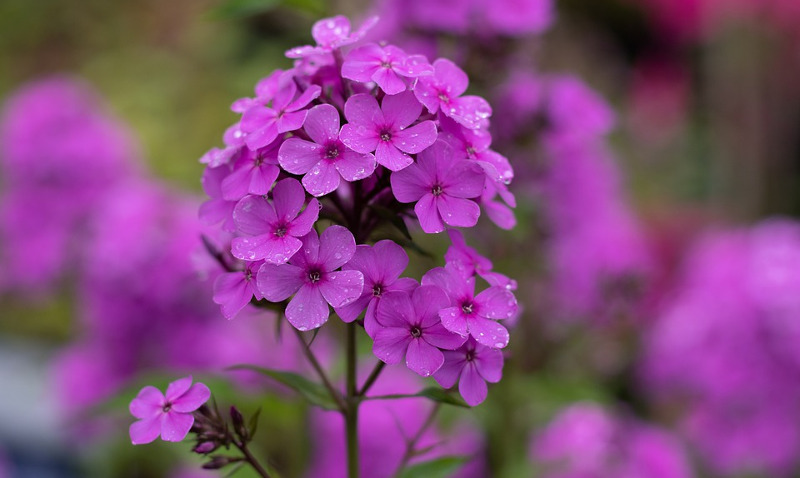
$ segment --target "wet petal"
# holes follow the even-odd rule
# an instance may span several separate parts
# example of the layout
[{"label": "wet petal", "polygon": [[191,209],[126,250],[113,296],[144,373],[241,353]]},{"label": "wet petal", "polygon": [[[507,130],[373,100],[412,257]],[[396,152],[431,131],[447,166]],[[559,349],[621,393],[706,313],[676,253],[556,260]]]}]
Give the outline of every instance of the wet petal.
[{"label": "wet petal", "polygon": [[385,96],[382,102],[382,111],[387,124],[392,126],[394,130],[400,130],[410,125],[418,119],[422,111],[423,107],[410,90],[399,94],[390,94],[390,96]]},{"label": "wet petal", "polygon": [[358,271],[337,271],[327,273],[324,281],[320,282],[319,288],[326,301],[333,307],[341,307],[350,303],[361,296],[363,288],[363,274]]},{"label": "wet petal", "polygon": [[408,345],[406,356],[406,364],[411,370],[424,377],[428,377],[438,370],[444,364],[444,357],[441,351],[420,338],[411,341]]},{"label": "wet petal", "polygon": [[377,143],[375,157],[377,162],[392,171],[399,171],[405,169],[413,163],[413,158],[399,150],[393,142],[384,141],[380,141]]},{"label": "wet petal", "polygon": [[304,189],[300,182],[293,178],[288,178],[280,181],[275,185],[272,195],[275,215],[278,219],[291,220],[296,217],[303,205],[306,197]]},{"label": "wet petal", "polygon": [[325,144],[326,142],[336,140],[339,134],[339,123],[340,119],[339,114],[335,107],[329,104],[321,104],[310,109],[303,125],[305,131],[313,141],[321,145]]},{"label": "wet petal", "polygon": [[175,400],[172,403],[172,410],[183,413],[188,413],[196,410],[209,400],[211,393],[208,387],[202,383],[195,383],[191,388]]},{"label": "wet petal", "polygon": [[509,341],[509,334],[506,328],[497,322],[492,320],[472,315],[467,317],[466,321],[468,325],[470,335],[479,343],[488,347],[497,349],[506,347]]},{"label": "wet petal", "polygon": [[257,275],[257,288],[267,301],[278,302],[285,300],[297,291],[304,283],[305,275],[303,269],[290,264],[277,265],[265,263],[260,268]]},{"label": "wet petal", "polygon": [[438,233],[444,231],[445,227],[437,207],[437,204],[442,197],[436,198],[429,193],[423,196],[417,203],[414,208],[422,229],[425,233]]},{"label": "wet petal", "polygon": [[377,166],[375,158],[372,154],[363,154],[348,150],[341,153],[335,164],[335,165],[340,174],[345,180],[350,181],[360,180],[372,175]]},{"label": "wet petal", "polygon": [[351,259],[356,251],[355,239],[350,231],[341,226],[335,225],[327,228],[320,236],[320,245],[318,258],[318,262],[323,265],[324,271],[331,271],[340,267]]},{"label": "wet petal", "polygon": [[328,320],[330,313],[328,304],[323,297],[318,286],[305,285],[300,288],[295,296],[288,304],[285,314],[288,321],[296,328],[302,331],[311,330],[320,327]]},{"label": "wet petal", "polygon": [[341,181],[341,176],[335,166],[329,162],[324,160],[319,162],[314,166],[303,176],[302,183],[307,191],[314,196],[319,197],[334,191],[338,188]]},{"label": "wet petal", "polygon": [[137,445],[150,443],[156,439],[161,432],[161,419],[160,415],[155,417],[136,421],[129,428],[129,434],[132,444]]},{"label": "wet petal", "polygon": [[478,373],[473,363],[468,363],[465,367],[461,375],[459,383],[459,392],[467,403],[471,406],[477,406],[485,400],[488,394],[488,388],[485,382]]},{"label": "wet petal", "polygon": [[409,343],[413,340],[408,330],[404,328],[385,327],[378,330],[375,334],[373,348],[373,353],[380,359],[386,363],[391,365],[400,363],[406,353]]},{"label": "wet petal", "polygon": [[162,407],[166,400],[160,390],[152,386],[146,386],[138,393],[137,397],[132,400],[129,406],[129,411],[134,417],[142,419],[152,418],[158,416],[161,412]]},{"label": "wet petal", "polygon": [[296,138],[289,138],[281,145],[278,156],[279,163],[285,170],[293,174],[303,174],[308,172],[322,160],[322,146],[314,143]]},{"label": "wet petal", "polygon": [[393,142],[396,147],[402,151],[413,154],[419,153],[434,144],[438,136],[437,129],[433,121],[425,121],[406,129],[396,132],[393,136]]},{"label": "wet petal", "polygon": [[173,411],[164,415],[161,422],[161,436],[162,440],[170,442],[180,442],[186,437],[194,422],[194,418],[192,414],[186,413],[181,413]]}]

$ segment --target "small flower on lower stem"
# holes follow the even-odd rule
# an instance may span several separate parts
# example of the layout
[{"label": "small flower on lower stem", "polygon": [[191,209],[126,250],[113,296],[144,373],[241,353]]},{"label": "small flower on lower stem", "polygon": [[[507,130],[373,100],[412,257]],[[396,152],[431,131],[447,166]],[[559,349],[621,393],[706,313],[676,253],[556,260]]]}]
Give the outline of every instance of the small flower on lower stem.
[{"label": "small flower on lower stem", "polygon": [[444,351],[444,363],[434,375],[434,379],[443,387],[451,389],[458,381],[460,394],[470,406],[476,406],[484,401],[488,393],[486,382],[495,383],[499,382],[502,377],[502,371],[504,359],[501,351],[481,345],[470,337],[459,349],[452,351]]},{"label": "small flower on lower stem", "polygon": [[220,274],[215,280],[213,287],[213,301],[220,306],[223,316],[228,319],[235,317],[253,298],[261,299],[262,297],[256,286],[256,280],[257,272],[263,261],[258,261],[246,263],[244,270],[225,273]]},{"label": "small flower on lower stem", "polygon": [[297,329],[303,331],[319,327],[327,321],[330,315],[329,304],[334,307],[342,307],[352,302],[361,295],[364,281],[362,272],[352,270],[335,271],[353,257],[357,247],[353,236],[344,226],[329,226],[318,238],[316,231],[312,229],[310,233],[302,238],[303,246],[286,264],[278,265],[265,263],[258,272],[257,287],[267,301],[280,302],[295,294],[289,302],[285,312],[287,320]]},{"label": "small flower on lower stem", "polygon": [[194,422],[193,412],[202,406],[210,397],[211,393],[207,386],[199,382],[192,385],[192,377],[188,376],[170,383],[165,394],[156,388],[151,386],[144,387],[130,404],[129,409],[132,415],[139,419],[130,426],[129,432],[131,440],[134,445],[150,443],[160,436],[165,441],[178,442],[184,439],[190,430]]},{"label": "small flower on lower stem", "polygon": [[450,302],[444,291],[435,286],[420,286],[411,295],[406,292],[389,292],[383,298],[377,307],[377,320],[381,328],[375,333],[373,351],[376,356],[388,364],[397,364],[405,355],[407,367],[422,376],[429,376],[438,370],[445,361],[441,349],[454,349],[463,344],[466,338],[450,332],[443,327],[438,314],[440,309],[449,306]]}]

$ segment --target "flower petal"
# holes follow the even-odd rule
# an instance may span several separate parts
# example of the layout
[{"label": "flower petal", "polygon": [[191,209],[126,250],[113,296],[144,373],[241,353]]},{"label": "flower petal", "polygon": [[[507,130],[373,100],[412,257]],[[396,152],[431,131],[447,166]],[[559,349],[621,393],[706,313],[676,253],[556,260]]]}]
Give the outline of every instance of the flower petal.
[{"label": "flower petal", "polygon": [[137,397],[132,400],[129,406],[130,413],[135,417],[141,419],[146,419],[155,417],[159,415],[166,400],[161,391],[152,386],[146,386],[138,393]]},{"label": "flower petal", "polygon": [[129,435],[133,445],[137,445],[150,443],[156,439],[161,432],[161,419],[160,415],[155,417],[136,421],[129,426]]},{"label": "flower petal", "polygon": [[161,422],[161,436],[162,440],[170,442],[180,442],[186,437],[194,422],[194,418],[192,414],[188,413],[181,413],[172,411],[163,415]]},{"label": "flower petal", "polygon": [[348,148],[359,153],[365,154],[375,151],[380,141],[379,135],[374,125],[366,125],[353,123],[349,123],[342,126],[339,136],[339,140]]},{"label": "flower petal", "polygon": [[422,327],[429,327],[439,322],[439,311],[449,307],[451,303],[450,299],[443,289],[435,285],[422,285],[413,291],[412,299],[414,315]]},{"label": "flower petal", "polygon": [[314,196],[319,197],[334,191],[338,188],[341,181],[341,176],[335,166],[329,162],[324,160],[319,162],[308,171],[303,177],[302,182],[306,190]]},{"label": "flower petal", "polygon": [[403,78],[402,78],[391,68],[379,67],[370,78],[388,95],[386,98],[391,97],[391,95],[397,96],[397,94],[406,91],[407,86]]},{"label": "flower petal", "polygon": [[288,224],[287,234],[298,237],[306,236],[310,232],[318,218],[321,207],[319,202],[316,198],[312,198],[309,202],[304,211]]},{"label": "flower petal", "polygon": [[287,264],[277,265],[265,263],[260,268],[257,275],[257,287],[259,291],[265,299],[271,302],[279,302],[286,299],[296,292],[304,283],[304,272],[301,268],[291,264]]},{"label": "flower petal", "polygon": [[339,268],[351,259],[356,251],[356,246],[354,236],[344,227],[336,225],[328,227],[321,235],[318,261],[323,267],[324,271],[331,271]]},{"label": "flower petal", "polygon": [[399,150],[397,146],[392,142],[384,141],[378,141],[376,148],[375,157],[377,162],[392,171],[399,171],[404,169],[413,163],[413,158]]},{"label": "flower petal", "polygon": [[374,355],[386,363],[391,365],[400,363],[406,353],[409,343],[413,340],[407,328],[384,327],[377,331],[374,338],[373,351]]},{"label": "flower petal", "polygon": [[[344,107],[345,116],[348,122],[354,125],[358,125],[371,127],[377,124],[381,125],[385,123],[384,115],[376,100],[372,95],[366,94],[356,94],[348,99]],[[346,145],[350,146],[345,142]]]},{"label": "flower petal", "polygon": [[289,178],[279,181],[275,186],[272,193],[274,211],[275,215],[278,219],[287,220],[291,220],[296,217],[303,205],[306,197],[304,189],[300,182],[293,178]]},{"label": "flower petal", "polygon": [[488,388],[485,382],[478,373],[473,363],[468,363],[464,368],[461,375],[459,383],[459,392],[467,403],[471,406],[477,406],[485,400],[488,394]]},{"label": "flower petal", "polygon": [[384,327],[391,327],[408,329],[409,325],[416,322],[414,315],[413,305],[409,294],[405,292],[391,291],[383,295],[377,305],[376,316],[378,324]]},{"label": "flower petal", "polygon": [[302,331],[311,330],[320,327],[328,320],[330,313],[329,307],[322,295],[319,287],[313,286],[306,284],[299,289],[297,293],[287,306],[285,314],[289,322],[296,328]]},{"label": "flower petal", "polygon": [[179,379],[170,383],[166,391],[165,396],[167,402],[173,402],[182,395],[188,391],[191,386],[193,380],[192,376],[188,376]]},{"label": "flower petal", "polygon": [[352,302],[361,296],[364,281],[362,272],[357,271],[337,271],[327,273],[325,280],[319,283],[319,288],[326,301],[333,307],[342,307]]},{"label": "flower petal", "polygon": [[444,357],[441,351],[421,338],[417,338],[412,340],[408,345],[406,356],[406,364],[409,369],[424,377],[428,377],[441,368],[444,362]]},{"label": "flower petal", "polygon": [[341,155],[334,164],[336,168],[344,179],[348,181],[353,181],[360,180],[372,175],[377,165],[375,158],[372,154],[363,154],[347,150],[341,153]]},{"label": "flower petal", "polygon": [[449,226],[462,227],[472,227],[476,225],[480,214],[480,208],[477,203],[469,199],[465,199],[449,196],[445,193],[438,197],[437,205],[438,213],[443,221]]},{"label": "flower petal", "polygon": [[488,319],[472,315],[466,317],[470,335],[479,343],[491,348],[504,348],[509,343],[509,333],[505,327],[493,320]]},{"label": "flower petal", "polygon": [[492,383],[496,383],[500,381],[502,377],[502,372],[504,360],[503,352],[497,349],[486,347],[477,347],[473,364],[474,363],[481,376],[487,381]]},{"label": "flower petal", "polygon": [[249,303],[252,298],[252,292],[245,282],[244,273],[238,271],[234,272],[221,274],[215,279],[213,287],[213,299],[214,303],[219,304],[224,317],[229,319],[233,317],[243,308]]},{"label": "flower petal", "polygon": [[339,131],[339,123],[340,119],[339,114],[335,107],[329,104],[321,104],[310,109],[303,125],[304,129],[311,139],[316,143],[322,145],[330,141],[338,139]]},{"label": "flower petal", "polygon": [[438,348],[448,350],[453,350],[457,349],[465,343],[468,337],[464,336],[448,331],[440,322],[434,325],[426,327],[423,331],[423,339],[430,344]]},{"label": "flower petal", "polygon": [[233,211],[233,220],[238,231],[249,236],[257,236],[271,232],[270,224],[276,222],[276,216],[273,206],[267,200],[260,196],[246,196],[239,201]]},{"label": "flower petal", "polygon": [[444,196],[435,197],[429,193],[423,196],[417,203],[414,209],[420,223],[422,230],[426,233],[438,233],[445,230],[445,226],[440,215],[437,204]]},{"label": "flower petal", "polygon": [[208,387],[204,384],[198,382],[191,386],[189,390],[172,402],[172,410],[183,413],[189,413],[196,410],[209,400],[211,393]]},{"label": "flower petal", "polygon": [[480,306],[480,313],[485,317],[493,319],[507,319],[511,317],[516,313],[518,306],[516,298],[511,292],[502,287],[494,286],[483,291],[476,296],[474,302]]},{"label": "flower petal", "polygon": [[314,143],[297,138],[289,138],[281,145],[278,156],[278,160],[281,166],[287,171],[293,174],[304,174],[311,170],[322,158],[322,146]]},{"label": "flower petal", "polygon": [[465,337],[468,335],[468,327],[467,322],[461,309],[461,307],[451,307],[440,310],[439,315],[443,326],[449,331]]},{"label": "flower petal", "polygon": [[381,108],[387,125],[391,126],[395,130],[400,130],[410,125],[420,117],[423,107],[410,90],[399,94],[390,94],[383,99]]},{"label": "flower petal", "polygon": [[450,388],[454,386],[458,380],[467,362],[466,361],[464,350],[450,351],[446,350],[442,352],[444,357],[444,363],[434,375],[434,379],[444,388]]},{"label": "flower petal", "polygon": [[431,175],[427,174],[418,164],[412,164],[407,167],[391,174],[390,181],[392,191],[395,197],[399,202],[408,203],[417,201],[425,195],[430,194],[434,179]]},{"label": "flower petal", "polygon": [[385,283],[392,283],[396,281],[409,264],[409,259],[407,254],[403,248],[391,240],[380,240],[371,249],[375,258],[379,258],[379,266],[380,272],[372,275],[373,278]]},{"label": "flower petal", "polygon": [[397,148],[404,152],[414,154],[419,153],[434,144],[438,136],[437,129],[433,121],[425,121],[406,129],[394,133],[393,142]]}]

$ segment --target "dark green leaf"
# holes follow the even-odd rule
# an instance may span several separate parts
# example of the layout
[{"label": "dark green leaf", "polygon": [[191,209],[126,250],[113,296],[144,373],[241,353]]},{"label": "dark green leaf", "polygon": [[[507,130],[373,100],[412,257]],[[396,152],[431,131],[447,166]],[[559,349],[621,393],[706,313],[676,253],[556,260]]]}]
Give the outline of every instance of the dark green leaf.
[{"label": "dark green leaf", "polygon": [[229,370],[250,370],[267,376],[292,389],[299,393],[312,404],[328,410],[334,410],[338,409],[337,405],[325,387],[302,376],[294,373],[268,369],[251,365],[238,365],[227,368]]},{"label": "dark green leaf", "polygon": [[467,457],[455,456],[447,456],[420,463],[407,467],[399,474],[399,478],[414,478],[418,477],[433,478],[446,478],[450,476],[455,472],[467,461]]},{"label": "dark green leaf", "polygon": [[385,400],[407,398],[415,398],[417,397],[426,398],[436,402],[466,408],[470,408],[468,404],[460,397],[453,394],[443,389],[435,387],[430,387],[414,394],[396,394],[373,396],[364,397],[364,400]]},{"label": "dark green leaf", "polygon": [[258,427],[258,422],[262,409],[258,407],[258,410],[253,414],[248,422],[248,427],[249,435],[251,438],[255,436],[256,431]]}]

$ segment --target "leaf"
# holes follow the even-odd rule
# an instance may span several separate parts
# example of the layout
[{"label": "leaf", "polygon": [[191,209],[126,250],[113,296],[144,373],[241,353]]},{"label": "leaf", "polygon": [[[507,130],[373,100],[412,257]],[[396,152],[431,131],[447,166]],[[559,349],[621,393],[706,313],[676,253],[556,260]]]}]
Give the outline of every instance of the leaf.
[{"label": "leaf", "polygon": [[262,409],[259,407],[255,413],[251,417],[248,423],[248,429],[249,435],[251,439],[254,437],[258,427],[258,422]]},{"label": "leaf", "polygon": [[337,410],[338,406],[333,398],[325,387],[302,376],[294,373],[274,370],[245,364],[228,367],[227,370],[250,370],[265,375],[294,390],[300,394],[312,404],[328,410]]},{"label": "leaf", "polygon": [[462,398],[440,388],[434,387],[428,387],[414,394],[396,394],[372,396],[363,397],[363,400],[386,400],[408,398],[426,398],[436,402],[466,408],[471,408]]},{"label": "leaf", "polygon": [[405,468],[398,476],[398,478],[413,478],[417,477],[434,478],[446,478],[450,476],[460,468],[468,459],[462,456],[446,456],[413,465]]},{"label": "leaf", "polygon": [[413,240],[406,224],[401,215],[390,209],[379,205],[374,204],[369,206],[369,208],[376,212],[378,216],[387,221],[402,233],[409,241]]}]

